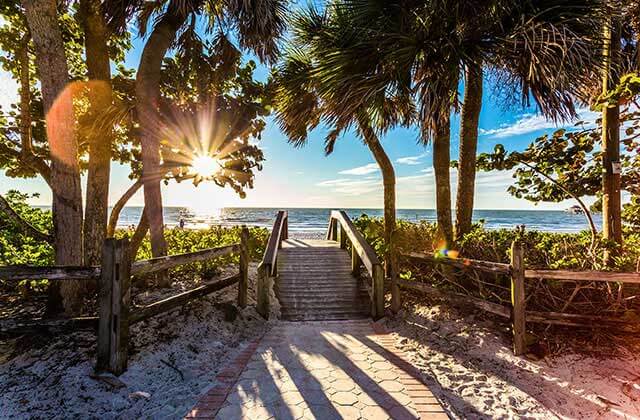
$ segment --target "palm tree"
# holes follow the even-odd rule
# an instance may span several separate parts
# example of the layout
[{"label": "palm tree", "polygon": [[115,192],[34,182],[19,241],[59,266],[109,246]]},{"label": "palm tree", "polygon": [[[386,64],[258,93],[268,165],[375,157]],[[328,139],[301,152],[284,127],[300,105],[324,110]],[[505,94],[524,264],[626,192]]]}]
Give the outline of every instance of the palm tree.
[{"label": "palm tree", "polygon": [[[381,171],[383,182],[384,208],[384,240],[389,250],[396,222],[395,172],[392,163],[380,142],[380,137],[390,128],[398,124],[409,125],[414,117],[414,108],[410,91],[399,89],[386,89],[364,99],[357,89],[359,83],[351,77],[370,77],[369,63],[361,59],[358,49],[359,39],[364,35],[352,27],[349,10],[329,5],[322,13],[313,8],[297,13],[292,20],[292,37],[287,51],[275,75],[275,92],[276,116],[281,128],[294,146],[303,146],[308,140],[308,131],[323,123],[332,128],[325,140],[325,150],[328,155],[333,151],[336,140],[344,130],[355,127],[357,133],[371,152]],[[385,258],[387,270],[390,270],[390,255],[388,251]]]},{"label": "palm tree", "polygon": [[[164,227],[160,184],[164,176],[161,165],[159,129],[160,121],[158,107],[160,80],[163,59],[171,47],[189,47],[189,41],[200,40],[196,30],[199,18],[207,22],[208,32],[223,38],[228,42],[218,42],[214,45],[227,47],[234,44],[228,39],[233,31],[240,48],[253,52],[263,61],[273,61],[278,53],[277,40],[284,30],[285,0],[234,0],[230,1],[172,0],[150,3],[143,0],[110,0],[104,10],[111,10],[110,23],[120,31],[126,30],[126,23],[134,16],[138,16],[140,33],[144,36],[149,25],[151,31],[143,50],[136,78],[137,112],[140,125],[140,139],[142,151],[143,171],[142,175],[147,219],[151,236],[153,257],[166,255],[167,249],[163,233]],[[167,285],[166,277],[160,284]]]},{"label": "palm tree", "polygon": [[[367,90],[373,95],[389,86],[405,84],[416,93],[423,142],[434,141],[434,169],[436,180],[436,204],[441,235],[449,245],[452,241],[451,209],[449,177],[449,115],[452,109],[457,109],[457,93],[458,79],[462,69],[490,68],[509,90],[519,93],[525,105],[532,96],[543,114],[555,119],[575,117],[574,93],[580,90],[596,65],[597,43],[593,36],[599,26],[598,13],[602,9],[600,0],[560,2],[551,0],[529,1],[497,0],[481,7],[474,1],[428,0],[418,2],[346,0],[339,6],[350,11],[352,19],[351,26],[363,34],[359,47],[362,60],[369,60],[373,73],[356,89],[360,92]],[[470,128],[467,133],[477,132],[477,124],[464,121]],[[461,177],[460,183],[470,181],[467,190],[473,191],[473,180]],[[461,165],[474,174],[468,158]],[[465,146],[475,147],[475,139],[468,137]],[[475,112],[464,112],[470,118]],[[475,159],[475,153],[464,154]],[[354,82],[362,79],[352,75]],[[472,99],[467,99],[467,106],[471,105]],[[476,88],[476,97],[482,92]]]}]

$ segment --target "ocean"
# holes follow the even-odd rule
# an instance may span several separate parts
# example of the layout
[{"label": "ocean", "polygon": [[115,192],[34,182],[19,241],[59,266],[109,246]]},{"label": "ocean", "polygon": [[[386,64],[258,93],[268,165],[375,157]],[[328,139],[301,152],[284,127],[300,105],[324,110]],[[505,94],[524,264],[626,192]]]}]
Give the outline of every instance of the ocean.
[{"label": "ocean", "polygon": [[[527,229],[554,232],[578,232],[589,228],[584,215],[567,213],[563,211],[501,210],[476,210],[473,217],[474,221],[484,219],[486,228],[495,229],[511,229],[518,225],[525,225]],[[164,207],[165,224],[169,227],[176,227],[183,218],[186,228],[205,228],[213,225],[230,226],[245,224],[251,226],[271,228],[278,208],[225,208],[206,210],[197,210],[186,207]],[[326,232],[329,216],[331,209],[311,208],[289,208],[289,231],[291,235],[311,235],[316,236]],[[397,218],[410,221],[419,221],[424,220],[432,222],[436,220],[435,209],[397,209]],[[143,207],[125,207],[121,213],[117,226],[126,227],[137,224]],[[345,209],[351,218],[365,214],[374,217],[382,217],[383,213],[382,209]],[[599,227],[600,220],[596,217],[596,223]]]}]

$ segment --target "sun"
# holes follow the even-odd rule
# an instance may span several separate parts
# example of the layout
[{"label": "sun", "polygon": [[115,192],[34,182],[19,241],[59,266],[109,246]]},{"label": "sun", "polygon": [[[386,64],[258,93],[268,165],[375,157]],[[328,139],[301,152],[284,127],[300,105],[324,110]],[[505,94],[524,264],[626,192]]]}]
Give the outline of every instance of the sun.
[{"label": "sun", "polygon": [[218,160],[213,157],[209,155],[199,155],[194,157],[193,161],[191,162],[191,166],[194,172],[199,175],[205,178],[213,176],[220,168],[220,164]]}]

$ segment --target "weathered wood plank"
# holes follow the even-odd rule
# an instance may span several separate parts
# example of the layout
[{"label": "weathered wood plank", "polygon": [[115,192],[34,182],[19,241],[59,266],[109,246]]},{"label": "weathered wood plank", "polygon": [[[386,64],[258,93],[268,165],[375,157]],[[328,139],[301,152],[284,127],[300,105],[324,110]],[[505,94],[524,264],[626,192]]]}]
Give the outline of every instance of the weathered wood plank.
[{"label": "weathered wood plank", "polygon": [[511,268],[509,264],[500,263],[485,261],[462,258],[440,258],[424,253],[411,252],[409,253],[402,253],[401,255],[410,259],[427,261],[433,263],[444,264],[463,269],[474,269],[486,272],[501,274],[510,274],[510,270]]},{"label": "weathered wood plank", "polygon": [[7,281],[36,280],[40,279],[57,280],[96,280],[100,275],[100,267],[96,266],[92,267],[74,266],[37,266],[16,265],[0,267],[0,279]]},{"label": "weathered wood plank", "polygon": [[173,310],[193,300],[230,286],[240,281],[240,274],[236,274],[219,281],[205,284],[201,286],[165,299],[137,309],[130,314],[129,321],[131,325],[157,315],[163,313]]},{"label": "weathered wood plank", "polygon": [[620,272],[588,271],[556,270],[525,270],[525,277],[531,279],[545,279],[563,281],[581,281],[590,282],[595,281],[628,283],[635,284],[640,284],[640,273]]},{"label": "weathered wood plank", "polygon": [[126,370],[129,332],[130,280],[130,272],[129,241],[125,239],[117,239],[109,238],[104,242],[99,298],[99,322],[96,370],[100,371],[107,370],[118,376]]},{"label": "weathered wood plank", "polygon": [[529,322],[550,324],[554,325],[569,326],[587,328],[614,328],[622,331],[635,333],[640,332],[640,323],[636,321],[631,321],[620,318],[591,315],[572,314],[553,312],[526,311],[526,321]]},{"label": "weathered wood plank", "polygon": [[457,293],[447,292],[438,289],[423,283],[398,279],[398,285],[402,288],[406,288],[419,291],[434,297],[450,301],[456,301],[463,304],[469,304],[477,307],[483,310],[507,319],[511,317],[511,312],[508,307],[490,302],[470,296]]},{"label": "weathered wood plank", "polygon": [[281,246],[283,233],[284,229],[284,225],[288,223],[288,215],[286,211],[278,211],[274,225],[266,247],[262,262],[269,265],[273,269],[276,265],[278,250]]},{"label": "weathered wood plank", "polygon": [[7,334],[19,334],[43,330],[71,330],[90,329],[97,330],[99,317],[77,317],[75,318],[66,318],[52,319],[38,318],[26,320],[6,319],[0,320],[0,333]]},{"label": "weathered wood plank", "polygon": [[240,244],[234,244],[221,247],[213,248],[187,253],[149,259],[145,260],[137,261],[132,264],[131,271],[131,275],[140,275],[169,269],[180,265],[208,260],[233,254],[240,251]]},{"label": "weathered wood plank", "polygon": [[523,354],[526,350],[526,338],[525,297],[524,252],[523,248],[520,242],[514,241],[511,248],[511,291],[512,313],[512,322],[514,354],[517,356]]},{"label": "weathered wood plank", "polygon": [[272,270],[267,264],[261,263],[258,268],[257,273],[257,281],[256,290],[257,294],[256,299],[256,310],[264,319],[269,319],[270,309],[270,301],[269,297],[271,286],[271,278],[270,274]]},{"label": "weathered wood plank", "polygon": [[238,307],[245,308],[247,304],[248,292],[248,275],[249,253],[248,245],[249,239],[249,230],[244,224],[241,229],[240,245],[239,274],[240,278],[238,288]]}]

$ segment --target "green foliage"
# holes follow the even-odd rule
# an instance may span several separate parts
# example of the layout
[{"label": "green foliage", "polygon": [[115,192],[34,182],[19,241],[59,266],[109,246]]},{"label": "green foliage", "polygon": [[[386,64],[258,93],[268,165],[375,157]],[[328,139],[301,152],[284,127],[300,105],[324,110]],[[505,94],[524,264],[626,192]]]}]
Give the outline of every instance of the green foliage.
[{"label": "green foliage", "polygon": [[[640,231],[625,228],[625,246],[619,257],[615,258],[613,267],[607,267],[601,260],[607,243],[598,243],[595,249],[591,249],[591,237],[588,231],[577,233],[554,233],[535,231],[520,233],[515,230],[500,229],[494,230],[486,229],[482,222],[474,224],[471,232],[464,236],[457,246],[458,258],[510,263],[510,248],[516,236],[525,248],[525,266],[530,269],[554,269],[636,271],[640,260]],[[528,307],[532,310],[548,310],[562,312],[592,313],[596,311],[638,309],[634,299],[638,288],[626,284],[623,289],[618,285],[601,283],[589,285],[580,294],[573,295],[576,284],[556,281],[532,281],[527,284]],[[398,269],[400,279],[426,282],[438,288],[478,296],[484,299],[507,305],[510,300],[510,280],[508,276],[483,273],[473,270],[457,270],[445,265],[424,263],[400,258]],[[441,249],[435,224],[424,222],[415,223],[400,221],[394,234],[394,242],[399,252],[421,252],[429,255],[440,254]],[[363,232],[368,242],[374,244],[380,243],[383,237],[382,220],[364,215],[354,220],[354,224]],[[375,247],[379,257],[384,256],[380,247]]]},{"label": "green foliage", "polygon": [[[2,212],[0,212],[0,265],[15,265],[19,264],[42,265],[52,265],[54,260],[53,249],[49,244],[39,241],[23,233],[19,227]],[[52,221],[51,212],[32,207],[27,202],[28,198],[38,196],[25,194],[11,190],[4,196],[17,214],[34,227],[44,232],[52,232]]]},{"label": "green foliage", "polygon": [[[525,231],[519,239],[525,247],[525,259],[527,267],[541,269],[565,269],[602,270],[607,268],[602,261],[603,248],[607,246],[603,243],[598,245],[602,248],[590,251],[591,239],[589,232],[585,230],[579,233],[556,233],[536,231]],[[481,222],[473,225],[472,231],[463,238],[457,246],[460,258],[465,258],[506,263],[510,262],[510,246],[518,234],[516,230],[498,229],[486,229]],[[427,254],[434,254],[442,247],[435,224],[424,221],[416,222],[399,221],[393,238],[399,252],[423,252]],[[615,262],[614,271],[635,271],[637,262],[640,257],[640,231],[627,228],[625,232],[625,248],[620,256]],[[363,215],[354,220],[354,224],[364,235],[366,240],[373,245],[379,256],[383,256],[383,248],[375,245],[383,242],[383,220]]]}]

